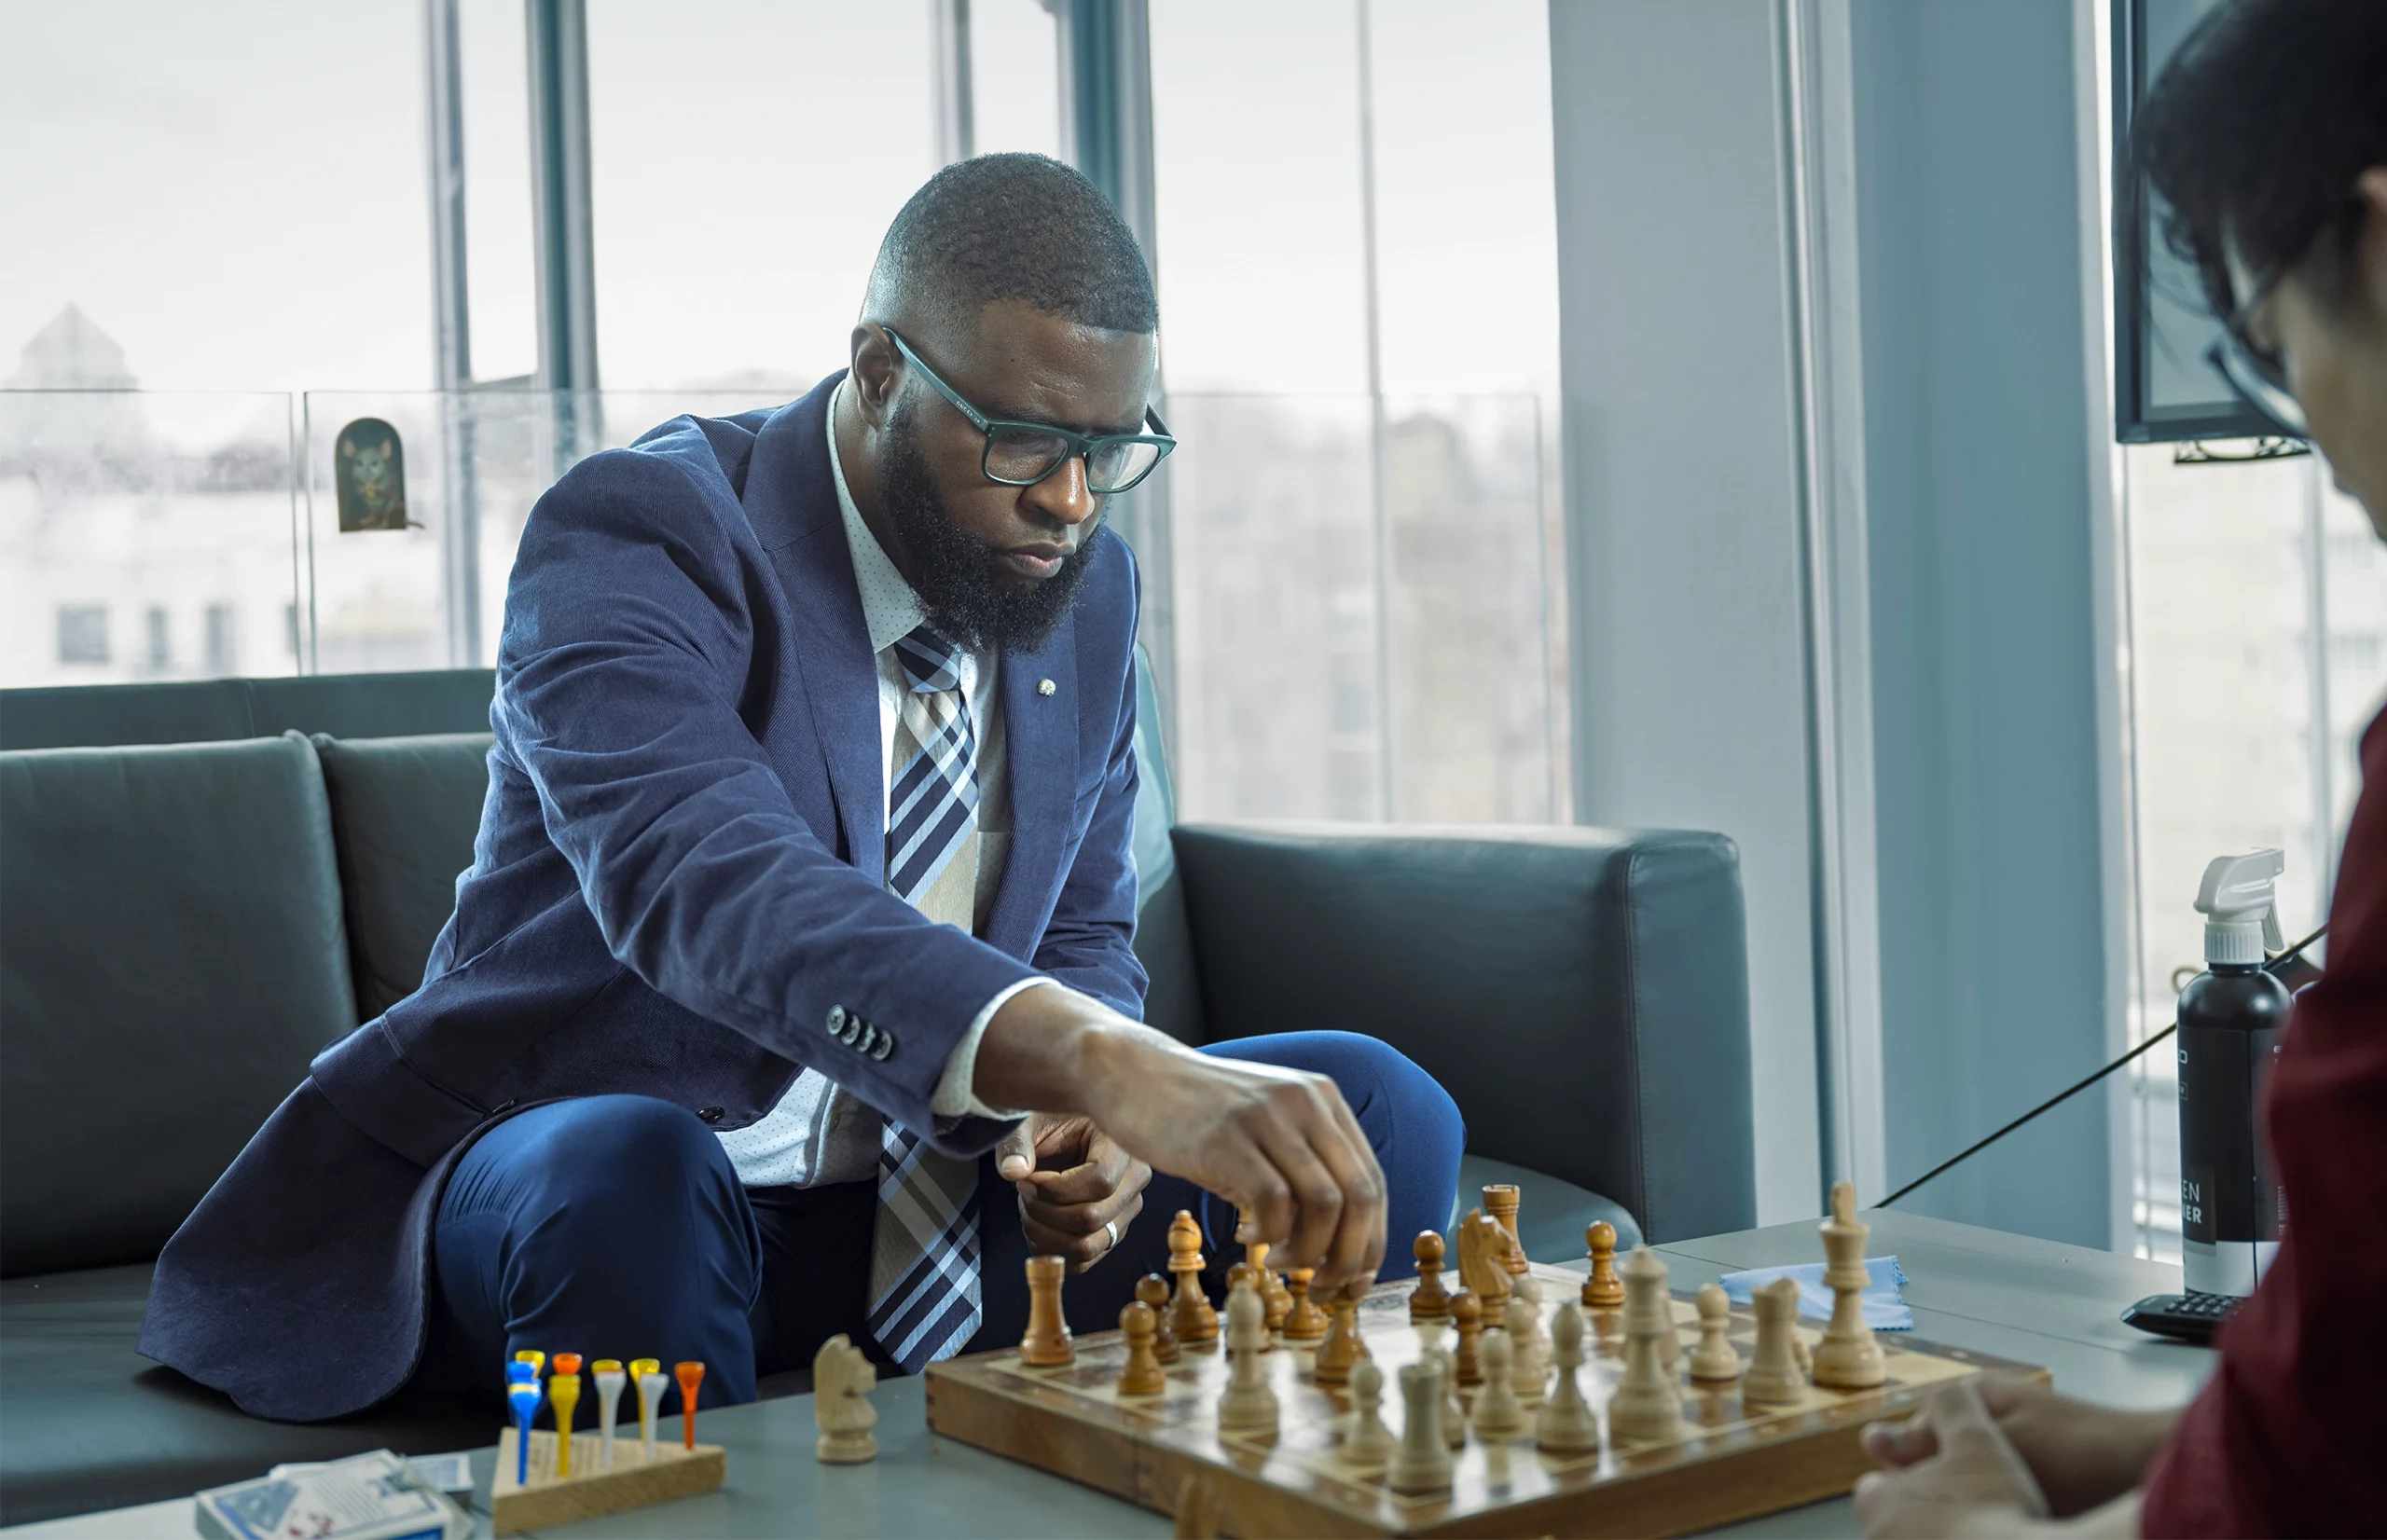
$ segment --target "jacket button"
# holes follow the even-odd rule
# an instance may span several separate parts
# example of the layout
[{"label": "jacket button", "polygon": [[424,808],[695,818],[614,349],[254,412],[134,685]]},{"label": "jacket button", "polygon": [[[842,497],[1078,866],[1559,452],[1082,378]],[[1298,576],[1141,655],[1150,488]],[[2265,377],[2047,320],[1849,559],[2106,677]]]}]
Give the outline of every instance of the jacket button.
[{"label": "jacket button", "polygon": [[883,1062],[890,1057],[895,1047],[895,1040],[891,1033],[881,1032],[876,1043],[870,1052],[870,1057],[876,1062]]},{"label": "jacket button", "polygon": [[854,1046],[869,1024],[857,1015],[849,1015],[845,1030],[840,1039],[848,1046]]},{"label": "jacket button", "polygon": [[833,1005],[828,1013],[826,1020],[826,1032],[832,1036],[837,1036],[844,1030],[848,1018],[848,1013],[841,1005]]},{"label": "jacket button", "polygon": [[876,1026],[866,1024],[857,1046],[863,1052],[868,1053],[874,1047],[881,1035]]},{"label": "jacket button", "polygon": [[700,1121],[708,1124],[716,1124],[724,1117],[724,1109],[720,1107],[707,1107],[698,1110],[697,1114]]}]

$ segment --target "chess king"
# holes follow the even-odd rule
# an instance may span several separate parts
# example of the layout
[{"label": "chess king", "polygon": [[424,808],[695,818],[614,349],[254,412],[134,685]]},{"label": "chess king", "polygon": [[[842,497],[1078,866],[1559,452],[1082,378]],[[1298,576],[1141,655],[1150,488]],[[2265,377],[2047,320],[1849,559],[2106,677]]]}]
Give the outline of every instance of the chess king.
[{"label": "chess king", "polygon": [[1166,1227],[1138,1214],[1194,1209],[1218,1256],[1246,1205],[1280,1266],[1316,1265],[1322,1295],[1380,1267],[1387,1239],[1443,1224],[1464,1135],[1452,1100],[1414,1065],[1369,1037],[1318,1030],[1190,1049],[1138,1023],[1146,980],[1134,953],[1138,567],[1104,511],[1175,446],[1149,405],[1158,351],[1155,292],[1133,235],[1088,181],[1049,158],[1007,154],[948,166],[909,199],[885,235],[843,369],[789,406],[721,419],[679,418],[573,468],[532,509],[510,580],[491,717],[490,787],[472,864],[417,992],[321,1054],[160,1257],[140,1348],[263,1415],[303,1422],[357,1411],[406,1387],[488,1386],[517,1346],[707,1362],[709,1400],[737,1402],[842,1331],[894,1371],[1022,1336],[1027,1254],[1054,1253],[1088,1271],[1069,1291],[1076,1330],[1112,1327],[1141,1275],[1166,1266]]}]

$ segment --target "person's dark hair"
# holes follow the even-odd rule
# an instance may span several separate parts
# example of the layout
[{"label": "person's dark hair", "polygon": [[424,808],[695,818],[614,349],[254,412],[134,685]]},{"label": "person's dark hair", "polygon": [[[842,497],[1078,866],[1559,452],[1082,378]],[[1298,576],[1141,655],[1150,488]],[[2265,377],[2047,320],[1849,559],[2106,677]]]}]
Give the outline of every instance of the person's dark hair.
[{"label": "person's dark hair", "polygon": [[[2132,159],[2167,206],[2165,234],[2172,248],[2197,267],[2215,313],[2225,318],[2252,296],[2234,294],[2225,252],[2231,248],[2258,283],[2271,282],[2311,251],[2324,259],[2315,275],[2325,285],[2339,282],[2363,226],[2353,186],[2362,171],[2387,163],[2387,4],[2378,0],[2228,0],[2201,21],[2175,53],[2133,117]],[[2137,217],[2137,205],[2124,199],[2124,218]]]},{"label": "person's dark hair", "polygon": [[1138,334],[1157,330],[1158,315],[1152,279],[1135,237],[1107,198],[1082,173],[1044,156],[1009,152],[957,162],[937,172],[904,204],[887,231],[873,272],[865,310],[872,319],[892,320],[908,308],[959,319],[996,300],[1023,300],[1042,310],[1099,328]]}]

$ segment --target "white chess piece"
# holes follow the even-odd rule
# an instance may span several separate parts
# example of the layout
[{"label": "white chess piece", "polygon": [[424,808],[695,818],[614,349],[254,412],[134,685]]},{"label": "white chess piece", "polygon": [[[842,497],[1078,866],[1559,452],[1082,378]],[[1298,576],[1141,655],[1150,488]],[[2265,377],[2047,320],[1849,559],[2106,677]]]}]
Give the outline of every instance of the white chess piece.
[{"label": "white chess piece", "polygon": [[817,1353],[813,1369],[817,1423],[821,1430],[815,1450],[818,1460],[832,1464],[857,1464],[876,1459],[877,1449],[874,1430],[877,1416],[866,1395],[876,1386],[876,1369],[845,1334],[831,1337]]},{"label": "white chess piece", "polygon": [[1627,1291],[1622,1322],[1626,1341],[1625,1368],[1608,1404],[1610,1434],[1619,1438],[1650,1439],[1675,1437],[1681,1423],[1680,1392],[1675,1376],[1663,1360],[1663,1342],[1676,1334],[1670,1298],[1666,1289],[1666,1268],[1645,1244],[1636,1248],[1618,1271]]},{"label": "white chess piece", "polygon": [[1273,1437],[1278,1426],[1278,1399],[1267,1381],[1268,1368],[1263,1356],[1268,1344],[1264,1305],[1249,1277],[1231,1289],[1227,1308],[1226,1346],[1232,1359],[1230,1382],[1220,1402],[1217,1417],[1218,1426],[1223,1432]]},{"label": "white chess piece", "polygon": [[1340,1446],[1345,1462],[1359,1470],[1382,1469],[1395,1450],[1394,1439],[1380,1413],[1383,1384],[1382,1370],[1371,1360],[1362,1360],[1353,1366],[1347,1386],[1353,1409],[1350,1428]]},{"label": "white chess piece", "polygon": [[1440,1366],[1429,1361],[1402,1366],[1397,1372],[1404,1404],[1404,1428],[1388,1468],[1387,1479],[1391,1491],[1407,1495],[1426,1495],[1451,1490],[1455,1464],[1440,1433],[1439,1405],[1444,1395]]},{"label": "white chess piece", "polygon": [[1539,1281],[1529,1273],[1516,1279],[1514,1290],[1507,1309],[1504,1325],[1512,1341],[1515,1364],[1512,1386],[1521,1404],[1529,1408],[1541,1402],[1551,1362],[1548,1340],[1541,1322],[1541,1292]]},{"label": "white chess piece", "polygon": [[1577,1374],[1584,1360],[1582,1313],[1572,1301],[1561,1300],[1550,1330],[1556,1375],[1550,1395],[1537,1416],[1535,1429],[1537,1447],[1552,1453],[1576,1453],[1597,1451],[1599,1444],[1598,1419],[1583,1395]]},{"label": "white chess piece", "polygon": [[1479,1441],[1490,1445],[1515,1436],[1525,1427],[1524,1413],[1513,1385],[1514,1346],[1509,1330],[1485,1331],[1478,1350],[1484,1381],[1478,1393],[1471,1421],[1472,1430]]}]

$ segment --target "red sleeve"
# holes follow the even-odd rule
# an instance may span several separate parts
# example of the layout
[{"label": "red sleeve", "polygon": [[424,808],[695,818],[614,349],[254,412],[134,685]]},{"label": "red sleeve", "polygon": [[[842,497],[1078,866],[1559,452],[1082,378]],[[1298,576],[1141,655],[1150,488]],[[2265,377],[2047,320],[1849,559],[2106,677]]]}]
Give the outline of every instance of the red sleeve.
[{"label": "red sleeve", "polygon": [[2387,1534],[2387,1448],[2381,1445],[2381,1385],[2387,1385],[2387,1337],[2380,1308],[2387,1297],[2387,711],[2364,736],[2365,790],[2348,834],[2331,914],[2325,978],[2301,993],[2274,1068],[2266,1106],[2266,1124],[2287,1207],[2281,1250],[2256,1294],[2221,1333],[2218,1368],[2150,1471],[2144,1492],[2143,1531],[2146,1535]]}]

